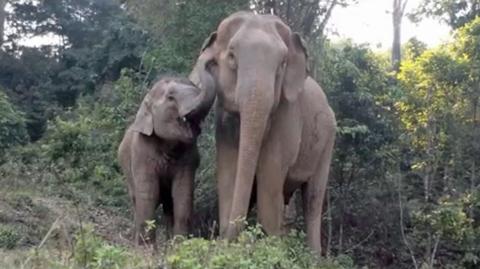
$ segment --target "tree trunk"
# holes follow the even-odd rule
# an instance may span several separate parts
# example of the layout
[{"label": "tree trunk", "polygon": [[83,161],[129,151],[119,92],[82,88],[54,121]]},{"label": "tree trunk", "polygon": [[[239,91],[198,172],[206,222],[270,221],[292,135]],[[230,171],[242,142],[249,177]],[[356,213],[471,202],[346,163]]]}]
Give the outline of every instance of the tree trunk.
[{"label": "tree trunk", "polygon": [[[436,132],[437,134],[436,123],[437,119],[436,118],[434,112],[429,112],[427,117],[426,134],[427,145],[426,146],[426,165],[424,175],[424,199],[425,203],[429,203],[430,199],[430,193],[432,181],[434,180],[436,168],[436,158],[437,154],[435,150],[436,150]],[[426,101],[427,104],[430,104],[433,97],[434,88],[430,87],[427,92]]]},{"label": "tree trunk", "polygon": [[7,1],[8,0],[0,0],[0,48],[3,44],[4,38],[4,27],[6,16],[5,5],[6,7]]},{"label": "tree trunk", "polygon": [[399,70],[401,58],[401,27],[402,19],[404,15],[404,11],[408,0],[393,0],[393,10],[392,14],[393,24],[393,33],[392,56],[392,67],[397,73]]},{"label": "tree trunk", "polygon": [[397,73],[399,71],[401,56],[401,29],[400,24],[395,24],[394,22],[394,29],[392,49],[392,60],[391,58],[393,70],[394,69]]},{"label": "tree trunk", "polygon": [[333,233],[332,222],[332,213],[330,192],[328,188],[327,188],[326,192],[327,200],[327,216],[328,233],[327,242],[326,253],[326,257],[329,258],[331,253],[332,237]]},{"label": "tree trunk", "polygon": [[[472,107],[473,105],[472,112],[472,126],[474,139],[477,135],[477,117],[478,101],[479,97],[474,97],[472,103]],[[477,156],[474,155],[472,161],[471,167],[470,184],[470,190],[473,194],[477,186],[476,179],[476,160]],[[470,218],[474,219],[474,211],[472,206],[469,211],[469,214]],[[473,140],[477,142],[473,145],[474,151],[475,154],[476,153],[478,148],[478,140]]]},{"label": "tree trunk", "polygon": [[291,0],[287,0],[286,7],[286,20],[287,24],[290,24],[291,14]]}]

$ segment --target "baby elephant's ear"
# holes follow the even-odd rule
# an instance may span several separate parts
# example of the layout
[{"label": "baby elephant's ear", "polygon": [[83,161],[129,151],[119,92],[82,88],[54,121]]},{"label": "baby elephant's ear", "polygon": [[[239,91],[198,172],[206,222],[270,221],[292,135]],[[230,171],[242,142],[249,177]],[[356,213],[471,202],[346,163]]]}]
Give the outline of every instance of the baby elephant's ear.
[{"label": "baby elephant's ear", "polygon": [[152,114],[150,109],[151,105],[151,97],[149,93],[147,93],[147,94],[143,100],[139,110],[137,113],[135,120],[131,128],[135,131],[149,136],[152,135],[153,131],[153,119]]}]

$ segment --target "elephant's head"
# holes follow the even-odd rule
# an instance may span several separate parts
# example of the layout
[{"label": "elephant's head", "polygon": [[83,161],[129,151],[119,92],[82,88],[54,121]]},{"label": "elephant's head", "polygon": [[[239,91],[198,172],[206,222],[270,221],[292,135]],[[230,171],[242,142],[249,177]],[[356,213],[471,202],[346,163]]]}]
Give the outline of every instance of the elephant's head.
[{"label": "elephant's head", "polygon": [[200,132],[200,124],[207,114],[215,99],[215,90],[211,83],[213,83],[213,79],[205,74],[202,78],[202,84],[210,86],[201,88],[196,87],[193,83],[186,79],[180,78],[164,78],[157,82],[144,98],[132,126],[133,130],[148,136],[154,135],[160,138],[171,141],[179,141],[185,143],[192,143]]},{"label": "elephant's head", "polygon": [[234,196],[230,220],[240,217],[245,216],[250,195],[262,141],[269,125],[269,120],[281,102],[287,102],[294,103],[302,90],[307,73],[306,63],[307,59],[306,50],[299,35],[291,31],[289,27],[277,17],[272,15],[257,15],[247,12],[238,12],[228,17],[220,23],[217,29],[205,42],[195,68],[190,77],[203,71],[202,66],[206,64],[211,66],[210,71],[216,80],[219,104],[224,110],[240,114],[240,140]]},{"label": "elephant's head", "polygon": [[258,101],[272,112],[280,101],[281,97],[290,102],[295,101],[303,86],[304,81],[307,75],[306,61],[307,57],[306,50],[302,40],[298,34],[291,31],[289,27],[277,17],[272,15],[258,15],[248,12],[238,12],[223,20],[216,31],[209,36],[202,47],[202,52],[190,77],[200,72],[199,64],[205,64],[210,65],[210,70],[217,81],[219,92],[219,99],[227,110],[233,112],[242,112],[252,99],[265,96],[265,100]]}]

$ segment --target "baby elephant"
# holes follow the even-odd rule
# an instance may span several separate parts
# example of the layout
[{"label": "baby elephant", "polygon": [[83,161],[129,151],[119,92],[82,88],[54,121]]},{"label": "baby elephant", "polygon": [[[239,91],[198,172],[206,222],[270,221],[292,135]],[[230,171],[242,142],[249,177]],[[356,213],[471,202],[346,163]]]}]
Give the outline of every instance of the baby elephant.
[{"label": "baby elephant", "polygon": [[133,123],[126,132],[119,148],[118,155],[122,169],[127,179],[129,195],[133,203],[135,219],[135,244],[153,243],[155,239],[155,230],[146,228],[146,221],[156,219],[155,211],[161,203],[169,227],[173,226],[173,235],[188,233],[193,201],[193,184],[195,172],[199,164],[199,155],[196,143],[196,139],[200,133],[200,124],[207,114],[215,98],[215,90],[211,85],[214,81],[206,72],[203,77],[198,78],[197,87],[187,79],[179,78],[166,78],[157,82],[145,97]]}]

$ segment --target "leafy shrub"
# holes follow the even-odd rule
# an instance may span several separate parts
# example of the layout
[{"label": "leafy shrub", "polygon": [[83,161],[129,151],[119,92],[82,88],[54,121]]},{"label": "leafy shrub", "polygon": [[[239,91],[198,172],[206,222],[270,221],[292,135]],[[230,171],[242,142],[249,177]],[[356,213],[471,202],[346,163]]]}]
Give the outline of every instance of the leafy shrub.
[{"label": "leafy shrub", "polygon": [[310,268],[333,269],[354,268],[352,260],[346,256],[337,261],[333,260],[319,260],[314,256],[310,252],[304,245],[304,234],[293,232],[288,236],[282,238],[265,236],[260,227],[256,226],[243,231],[235,242],[229,242],[221,240],[214,240],[210,241],[205,239],[197,238],[186,240],[182,237],[172,241],[171,247],[167,253],[166,260],[172,269],[230,268],[234,269],[261,268],[295,269]]},{"label": "leafy shrub", "polygon": [[0,248],[8,249],[12,249],[16,247],[21,238],[19,234],[16,231],[16,230],[9,226],[1,225],[0,226]]},{"label": "leafy shrub", "polygon": [[140,259],[134,257],[126,248],[109,244],[96,235],[91,227],[87,227],[79,231],[76,236],[76,240],[74,256],[74,263],[82,268],[93,269],[140,268],[144,268],[141,264]]},{"label": "leafy shrub", "polygon": [[[16,267],[29,265],[29,268],[55,268],[72,269],[76,268],[95,269],[114,269],[121,268],[142,269],[159,268],[182,269],[221,269],[225,268],[234,269],[266,268],[289,269],[355,269],[351,258],[345,255],[340,256],[334,259],[319,259],[311,254],[304,244],[304,234],[293,232],[289,235],[281,238],[280,237],[266,237],[259,226],[249,228],[241,233],[236,241],[228,242],[224,240],[209,240],[201,238],[191,238],[177,237],[167,242],[162,250],[154,256],[149,250],[139,251],[126,247],[109,243],[96,235],[92,227],[88,225],[76,232],[73,253],[64,249],[46,248],[26,252],[27,256],[14,260]],[[4,265],[0,261],[0,266]]]}]

